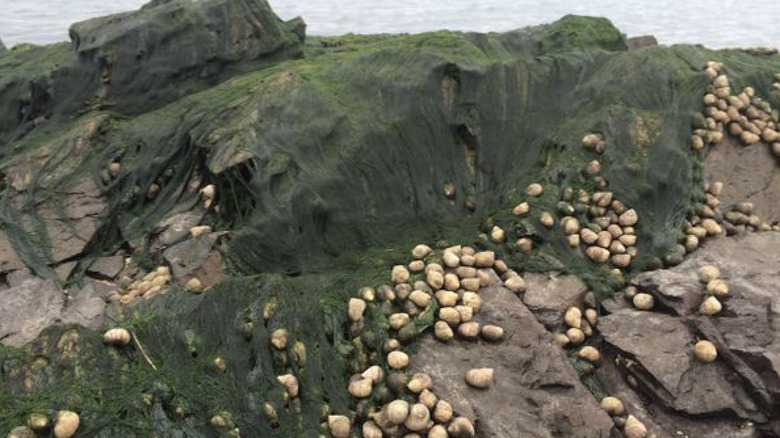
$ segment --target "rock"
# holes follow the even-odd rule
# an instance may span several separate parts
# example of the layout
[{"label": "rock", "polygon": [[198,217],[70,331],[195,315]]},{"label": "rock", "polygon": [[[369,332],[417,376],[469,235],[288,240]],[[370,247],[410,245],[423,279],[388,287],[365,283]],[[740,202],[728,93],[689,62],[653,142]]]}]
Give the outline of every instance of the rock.
[{"label": "rock", "polygon": [[79,324],[88,328],[95,330],[99,329],[105,321],[106,303],[99,292],[98,293],[91,283],[82,288],[71,288],[68,292],[67,300],[65,301],[60,318],[63,323],[70,324]]},{"label": "rock", "polygon": [[543,274],[529,273],[525,276],[526,286],[526,291],[523,297],[523,302],[534,315],[538,321],[551,331],[559,331],[564,329],[563,317],[567,309],[571,307],[583,307],[588,288],[577,276],[565,275],[551,277]]},{"label": "rock", "polygon": [[623,310],[600,319],[599,329],[607,342],[635,361],[637,366],[629,368],[632,376],[640,382],[641,388],[659,399],[662,404],[672,409],[691,415],[713,414],[725,410],[731,410],[743,418],[766,421],[767,417],[763,414],[745,389],[739,385],[732,385],[728,376],[732,373],[726,366],[700,363],[693,358],[692,349],[695,338],[681,319],[658,313]]},{"label": "rock", "polygon": [[25,265],[18,256],[15,250],[9,241],[5,232],[0,229],[0,274],[17,270],[26,269]]},{"label": "rock", "polygon": [[45,202],[36,206],[37,210],[45,225],[51,245],[52,261],[56,263],[70,259],[82,253],[88,244],[93,238],[98,227],[98,217],[106,208],[106,204],[101,195],[100,190],[91,179],[86,179],[62,195],[64,199],[57,200],[66,206],[63,213],[58,205],[53,202]]},{"label": "rock", "polygon": [[[411,372],[425,372],[436,378],[435,394],[442,400],[447,400],[458,414],[472,420],[479,419],[479,437],[486,438],[521,436],[609,437],[614,428],[611,420],[581,383],[566,359],[562,350],[550,342],[549,334],[514,293],[496,284],[480,291],[484,301],[481,311],[475,318],[484,323],[499,323],[509,333],[523,334],[509,337],[498,344],[479,343],[457,340],[442,345],[428,335],[421,339],[420,350],[426,353],[414,356]],[[470,388],[463,378],[470,368],[489,367],[495,369],[496,378],[489,391]],[[561,280],[560,276],[556,284],[576,279]],[[562,313],[558,313],[557,320],[562,321]],[[539,284],[541,280],[534,279],[532,284]],[[539,274],[527,274],[533,278]]]},{"label": "rock", "polygon": [[658,42],[656,38],[652,35],[644,35],[640,36],[627,38],[626,43],[629,50],[636,50],[647,47],[657,46]]},{"label": "rock", "polygon": [[726,138],[723,147],[715,148],[708,153],[704,162],[705,180],[710,181],[721,181],[725,183],[725,188],[718,197],[722,205],[734,205],[748,200],[753,203],[753,211],[765,220],[772,222],[780,220],[780,203],[775,201],[780,198],[780,174],[776,170],[776,160],[766,146],[760,144],[744,147],[737,144],[737,140],[730,138]]},{"label": "rock", "polygon": [[161,251],[166,249],[189,238],[191,233],[190,230],[198,225],[204,216],[201,212],[184,212],[169,216],[161,221],[156,226],[151,239],[150,248],[153,251]]},{"label": "rock", "polygon": [[13,288],[18,286],[22,284],[25,280],[36,278],[34,274],[30,270],[26,268],[22,268],[17,270],[11,271],[6,275],[6,281],[9,287]]},{"label": "rock", "polygon": [[98,279],[109,280],[115,279],[125,266],[124,257],[120,255],[116,255],[112,256],[98,258],[87,270],[87,274]]},{"label": "rock", "polygon": [[42,330],[57,321],[60,317],[65,300],[65,296],[53,281],[37,279],[29,279],[19,286],[0,293],[0,343],[7,346],[19,347],[36,337]]},{"label": "rock", "polygon": [[175,244],[163,252],[163,258],[171,268],[174,279],[182,279],[193,275],[195,271],[206,263],[211,256],[212,249],[219,239],[225,233],[210,233],[197,239],[188,239]]}]

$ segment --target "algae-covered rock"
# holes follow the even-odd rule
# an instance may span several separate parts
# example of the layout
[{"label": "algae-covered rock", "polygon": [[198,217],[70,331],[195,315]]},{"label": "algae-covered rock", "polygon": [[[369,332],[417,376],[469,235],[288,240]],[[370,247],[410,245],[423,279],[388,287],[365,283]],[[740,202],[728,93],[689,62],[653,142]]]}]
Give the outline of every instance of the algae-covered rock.
[{"label": "algae-covered rock", "polygon": [[161,105],[220,82],[243,66],[301,56],[304,34],[302,21],[282,22],[273,12],[265,0],[211,0],[195,2],[189,0],[155,1],[145,5],[141,10],[92,19],[71,25],[70,31],[71,45],[63,44],[35,48],[8,55],[0,65],[0,88],[3,92],[0,101],[0,140],[8,140],[8,133],[29,130],[34,119],[70,117],[73,113],[108,107],[125,114],[135,114]]}]

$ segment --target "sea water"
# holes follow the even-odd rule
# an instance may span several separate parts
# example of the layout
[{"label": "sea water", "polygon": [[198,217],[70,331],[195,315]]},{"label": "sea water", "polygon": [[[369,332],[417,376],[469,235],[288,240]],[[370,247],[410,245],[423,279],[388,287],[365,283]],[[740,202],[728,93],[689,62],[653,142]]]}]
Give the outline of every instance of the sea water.
[{"label": "sea water", "polygon": [[[335,35],[347,33],[414,33],[444,29],[467,31],[501,31],[550,22],[568,14],[605,16],[629,36],[652,34],[663,44],[689,43],[702,44],[713,48],[734,47],[780,47],[780,0],[754,0],[750,2],[731,0],[714,1],[710,0],[551,0],[545,1],[513,0],[270,0],[271,6],[283,20],[301,15],[308,24],[308,33],[314,35]],[[71,23],[101,15],[136,9],[147,1],[141,0],[0,0],[0,37],[8,47],[23,42],[42,44],[67,40],[67,29]]]}]

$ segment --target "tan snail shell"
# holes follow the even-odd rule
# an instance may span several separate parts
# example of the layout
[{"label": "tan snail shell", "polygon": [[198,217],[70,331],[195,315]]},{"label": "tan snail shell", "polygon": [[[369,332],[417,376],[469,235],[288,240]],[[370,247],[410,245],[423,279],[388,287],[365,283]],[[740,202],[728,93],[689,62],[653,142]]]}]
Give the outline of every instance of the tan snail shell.
[{"label": "tan snail shell", "polygon": [[80,419],[79,415],[71,411],[64,410],[58,412],[53,432],[55,438],[70,438],[74,436],[80,424]]},{"label": "tan snail shell", "polygon": [[524,254],[529,254],[533,249],[533,242],[530,238],[524,237],[519,239],[515,243],[515,245],[520,252]]},{"label": "tan snail shell", "polygon": [[441,289],[444,283],[444,277],[443,273],[433,270],[426,273],[426,282],[433,290],[437,290]]},{"label": "tan snail shell", "polygon": [[374,422],[369,420],[362,424],[362,434],[363,438],[382,438],[383,434],[382,430]]},{"label": "tan snail shell", "polygon": [[418,394],[427,389],[429,390],[433,388],[433,383],[432,379],[428,374],[424,373],[415,373],[407,385],[407,388],[413,393]]},{"label": "tan snail shell", "polygon": [[429,246],[424,244],[418,244],[413,248],[411,253],[413,258],[417,259],[421,259],[425,257],[431,253],[433,249]]},{"label": "tan snail shell", "polygon": [[729,292],[729,288],[727,283],[723,280],[719,279],[715,279],[707,283],[707,292],[715,296],[726,296]]},{"label": "tan snail shell", "polygon": [[652,295],[645,293],[638,293],[633,297],[632,301],[634,305],[637,309],[644,310],[651,310],[654,306],[654,299]]},{"label": "tan snail shell", "polygon": [[441,307],[454,307],[457,303],[459,299],[459,295],[456,292],[444,290],[440,290],[435,293],[436,300]]},{"label": "tan snail shell", "polygon": [[526,187],[526,193],[528,196],[537,197],[543,194],[543,187],[541,184],[537,183],[533,183]]},{"label": "tan snail shell", "polygon": [[384,410],[388,420],[391,423],[397,425],[403,424],[406,420],[409,414],[410,408],[409,403],[404,400],[399,399],[391,402],[386,406]]},{"label": "tan snail shell", "polygon": [[396,313],[389,316],[388,321],[390,327],[395,330],[398,330],[409,324],[411,321],[409,314],[405,313]]},{"label": "tan snail shell", "polygon": [[471,307],[463,305],[454,306],[460,317],[460,321],[463,323],[471,321],[473,319],[474,309]]},{"label": "tan snail shell", "polygon": [[328,427],[333,438],[349,438],[349,435],[351,427],[351,423],[348,417],[341,415],[329,415],[327,423],[328,423]]},{"label": "tan snail shell", "polygon": [[697,270],[697,276],[699,280],[702,284],[707,284],[711,281],[716,279],[720,277],[720,272],[718,268],[712,265],[704,265]]},{"label": "tan snail shell", "polygon": [[129,331],[123,328],[114,328],[106,331],[103,337],[103,342],[107,344],[119,346],[123,346],[128,344],[132,340],[131,335]]},{"label": "tan snail shell", "polygon": [[458,325],[458,334],[462,337],[467,340],[474,340],[478,338],[480,331],[480,324],[476,321],[471,321]]},{"label": "tan snail shell", "polygon": [[201,189],[200,192],[204,200],[205,199],[213,199],[216,193],[216,188],[214,184],[209,184]]},{"label": "tan snail shell", "polygon": [[387,362],[390,367],[394,369],[400,369],[404,368],[409,365],[410,360],[408,355],[401,351],[391,351],[387,356]]},{"label": "tan snail shell", "polygon": [[547,212],[542,212],[539,219],[541,224],[548,228],[550,228],[555,224],[555,220],[551,213]]},{"label": "tan snail shell", "polygon": [[362,374],[362,377],[367,378],[371,380],[372,384],[376,385],[384,379],[384,371],[379,365],[374,365],[365,370]]},{"label": "tan snail shell", "polygon": [[718,314],[722,309],[722,305],[715,296],[709,296],[700,304],[699,309],[700,314],[708,316],[712,316]]},{"label": "tan snail shell", "polygon": [[38,413],[31,413],[27,419],[27,426],[31,429],[36,432],[42,432],[50,427],[50,420],[48,416],[44,414]]},{"label": "tan snail shell", "polygon": [[448,426],[447,430],[451,437],[456,438],[475,438],[475,430],[473,425],[471,421],[464,417],[456,417]]},{"label": "tan snail shell", "polygon": [[424,270],[425,266],[425,262],[421,260],[414,260],[408,264],[408,269],[409,271],[414,273],[421,272]]},{"label": "tan snail shell", "polygon": [[444,276],[444,282],[443,289],[451,291],[457,291],[460,287],[460,281],[457,275],[453,273],[446,273]]},{"label": "tan snail shell", "polygon": [[695,344],[694,350],[694,354],[697,359],[702,362],[706,363],[710,363],[715,361],[717,357],[717,350],[715,346],[712,342],[705,340],[701,340]]},{"label": "tan snail shell", "polygon": [[566,335],[569,340],[572,344],[578,344],[584,342],[585,338],[585,334],[581,329],[575,328],[571,328],[566,331]]},{"label": "tan snail shell", "polygon": [[[560,333],[554,333],[553,336],[553,342],[557,345],[561,347],[565,347],[567,345],[571,342],[569,338],[566,334]],[[584,338],[584,333],[583,335],[583,340]]]},{"label": "tan snail shell", "polygon": [[591,346],[584,346],[578,353],[579,357],[588,361],[592,363],[598,362],[600,358],[600,354],[598,350]]},{"label": "tan snail shell", "polygon": [[503,338],[504,334],[504,330],[502,327],[494,325],[484,325],[481,330],[481,335],[484,339],[488,341],[495,342],[499,341]]},{"label": "tan snail shell", "polygon": [[487,389],[492,385],[494,377],[494,368],[479,368],[477,369],[471,369],[466,373],[465,377],[466,383],[475,388],[482,389]]},{"label": "tan snail shell", "polygon": [[472,278],[464,278],[460,280],[460,287],[465,290],[471,292],[477,292],[480,287],[480,280],[476,276]]},{"label": "tan snail shell", "polygon": [[474,255],[475,259],[475,266],[479,268],[488,268],[492,267],[495,262],[495,253],[492,251],[482,251],[484,252],[479,252]]},{"label": "tan snail shell", "polygon": [[286,389],[288,394],[291,398],[298,396],[299,392],[299,383],[297,378],[292,374],[287,374],[283,375],[277,376],[277,381],[283,385]]},{"label": "tan snail shell", "polygon": [[625,413],[625,409],[622,401],[615,397],[607,396],[602,399],[600,403],[601,408],[605,410],[610,416],[621,416]]},{"label": "tan snail shell", "polygon": [[638,420],[634,415],[628,415],[624,427],[624,432],[627,438],[645,438],[647,435],[647,430],[644,424]]},{"label": "tan snail shell", "polygon": [[513,208],[512,213],[516,216],[522,216],[529,212],[530,210],[530,205],[526,202],[522,202],[517,205]]},{"label": "tan snail shell", "polygon": [[409,296],[409,300],[413,302],[417,306],[421,308],[425,308],[431,303],[432,299],[431,295],[420,290],[414,290]]},{"label": "tan snail shell", "polygon": [[564,315],[564,320],[569,327],[577,328],[581,328],[582,313],[579,308],[575,306],[570,306],[566,311]]},{"label": "tan snail shell", "polygon": [[509,290],[514,293],[520,293],[525,291],[526,287],[524,279],[519,275],[514,275],[507,278],[504,282],[504,286]]},{"label": "tan snail shell", "polygon": [[449,268],[457,268],[460,264],[460,257],[454,253],[449,251],[445,251],[442,255],[442,261],[445,266]]},{"label": "tan snail shell", "polygon": [[412,406],[404,424],[406,428],[412,431],[419,431],[423,430],[427,427],[430,420],[430,411],[426,406],[420,403],[417,403]]},{"label": "tan snail shell", "polygon": [[452,329],[449,324],[444,321],[437,321],[434,326],[434,335],[439,341],[446,342],[450,340],[454,337],[454,333]]},{"label": "tan snail shell", "polygon": [[358,398],[366,398],[370,396],[373,390],[372,379],[370,378],[359,378],[361,379],[354,380],[350,382],[348,387],[348,391],[353,397]]},{"label": "tan snail shell", "polygon": [[446,428],[442,425],[440,424],[436,424],[438,425],[433,426],[428,432],[427,438],[447,438],[450,436],[449,435]]},{"label": "tan snail shell", "polygon": [[402,265],[395,265],[391,271],[391,283],[397,284],[406,283],[410,277],[410,273],[406,267]]},{"label": "tan snail shell", "polygon": [[433,410],[438,402],[438,397],[428,389],[423,389],[420,393],[418,397],[418,401],[422,404],[426,406],[429,410]]},{"label": "tan snail shell", "polygon": [[363,314],[366,308],[366,303],[363,299],[357,298],[351,298],[348,303],[348,315],[351,321],[357,322],[363,318]]},{"label": "tan snail shell", "polygon": [[306,363],[307,357],[307,352],[305,344],[301,341],[296,341],[293,345],[292,349],[294,358],[296,363],[299,367],[304,367]]},{"label": "tan snail shell", "polygon": [[451,307],[443,307],[439,309],[439,319],[447,323],[452,326],[457,326],[460,322],[460,314],[455,308]]},{"label": "tan snail shell", "polygon": [[482,304],[482,299],[477,293],[468,291],[463,293],[462,299],[463,305],[468,306],[473,308],[475,313],[479,312]]},{"label": "tan snail shell", "polygon": [[289,336],[289,332],[285,329],[277,329],[271,333],[270,343],[278,350],[285,350]]},{"label": "tan snail shell", "polygon": [[433,418],[436,422],[441,423],[446,423],[452,418],[453,414],[453,409],[452,405],[448,402],[443,400],[439,400],[433,410]]},{"label": "tan snail shell", "polygon": [[595,310],[597,309],[589,308],[585,310],[584,314],[585,318],[590,325],[592,326],[596,326],[598,319],[598,312]]}]

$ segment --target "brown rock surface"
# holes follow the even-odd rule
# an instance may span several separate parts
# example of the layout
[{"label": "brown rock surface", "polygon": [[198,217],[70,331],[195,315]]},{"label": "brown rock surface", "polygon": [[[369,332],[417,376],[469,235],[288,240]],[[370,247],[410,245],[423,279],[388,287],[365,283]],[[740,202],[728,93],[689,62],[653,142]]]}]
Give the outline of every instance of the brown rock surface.
[{"label": "brown rock surface", "polygon": [[[506,338],[502,343],[471,342],[454,340],[444,345],[427,335],[421,342],[420,352],[412,358],[412,372],[424,371],[433,377],[435,394],[451,403],[458,413],[475,421],[480,438],[536,436],[541,437],[570,437],[593,438],[617,436],[612,422],[581,382],[561,349],[553,344],[550,333],[536,320],[531,312],[515,294],[500,286],[492,286],[479,290],[484,302],[482,309],[474,318],[483,324],[496,324],[505,328]],[[489,367],[495,369],[495,381],[489,390],[481,390],[468,387],[464,380],[467,369]]]}]

